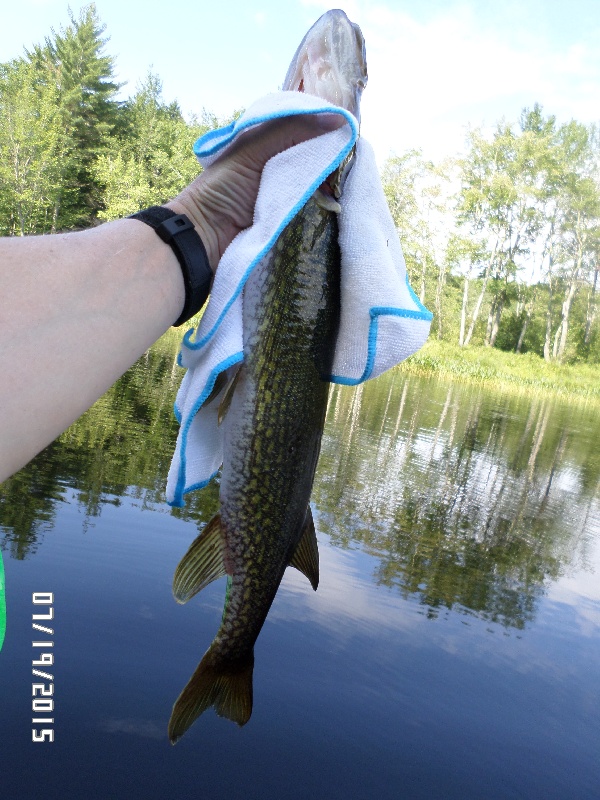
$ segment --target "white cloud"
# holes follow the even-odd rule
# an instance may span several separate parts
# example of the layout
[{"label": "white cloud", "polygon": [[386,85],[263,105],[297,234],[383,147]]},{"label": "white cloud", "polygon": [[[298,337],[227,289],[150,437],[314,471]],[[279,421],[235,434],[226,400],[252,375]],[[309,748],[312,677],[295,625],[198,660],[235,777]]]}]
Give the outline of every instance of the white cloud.
[{"label": "white cloud", "polygon": [[549,586],[548,597],[550,602],[571,607],[580,635],[594,638],[598,638],[600,631],[600,540],[598,536],[591,538],[594,530],[594,518],[592,514],[588,547],[585,553],[585,567],[563,577]]},{"label": "white cloud", "polygon": [[104,731],[108,733],[123,733],[144,738],[162,740],[166,738],[166,728],[159,726],[155,721],[133,718],[114,718],[104,720],[99,723],[99,727]]},{"label": "white cloud", "polygon": [[[278,594],[279,602],[272,607],[269,617],[270,621],[311,618],[312,623],[325,628],[330,636],[339,642],[343,642],[352,637],[360,629],[367,630],[387,628],[397,631],[407,631],[424,624],[424,618],[407,606],[396,591],[375,585],[369,574],[365,574],[364,554],[359,550],[345,550],[331,546],[326,537],[319,537],[320,571],[321,578],[319,589],[316,593],[312,591],[305,576],[294,569],[287,569]],[[377,563],[374,558],[372,562],[373,570]],[[356,563],[359,558],[364,561],[360,564]]]},{"label": "white cloud", "polygon": [[[454,153],[462,147],[467,125],[494,124],[504,115],[509,121],[517,119],[522,108],[540,102],[546,111],[565,121],[573,117],[583,122],[591,122],[599,117],[598,100],[600,93],[600,56],[583,42],[571,42],[558,49],[546,39],[526,28],[510,30],[506,16],[503,25],[494,25],[481,8],[466,4],[454,5],[424,19],[386,5],[375,5],[358,0],[346,5],[347,14],[361,26],[367,45],[369,84],[363,98],[362,131],[374,146],[380,162],[392,151],[400,152],[409,147],[422,147],[426,155],[435,158]],[[304,2],[324,10],[324,3]]]}]

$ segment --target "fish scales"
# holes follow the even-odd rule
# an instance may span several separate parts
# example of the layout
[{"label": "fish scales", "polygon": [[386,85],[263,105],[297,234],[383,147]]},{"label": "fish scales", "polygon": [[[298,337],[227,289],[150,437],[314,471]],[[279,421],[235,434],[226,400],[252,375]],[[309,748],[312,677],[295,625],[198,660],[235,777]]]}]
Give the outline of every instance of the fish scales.
[{"label": "fish scales", "polygon": [[300,539],[317,462],[327,402],[328,384],[339,322],[339,274],[340,264],[336,214],[321,207],[313,198],[283,232],[273,250],[248,281],[244,298],[245,360],[227,421],[224,446],[229,455],[221,480],[221,517],[227,544],[225,559],[231,559],[233,583],[223,625],[243,618],[244,638],[253,644],[271,604],[285,570]]},{"label": "fish scales", "polygon": [[[316,541],[309,503],[325,417],[330,375],[340,317],[340,260],[337,214],[323,207],[318,197],[311,198],[284,230],[272,250],[255,269],[244,288],[244,361],[236,377],[236,387],[225,421],[225,455],[220,489],[221,513],[212,520],[181,561],[179,570],[212,526],[220,529],[223,571],[213,575],[228,574],[228,594],[221,625],[215,639],[174,706],[169,728],[170,741],[175,742],[200,714],[212,704],[218,713],[244,725],[252,711],[253,648],[289,563],[306,571],[302,563],[294,565],[293,556],[305,532]],[[308,575],[315,589],[318,580],[318,563]],[[217,561],[212,553],[208,563]]]}]

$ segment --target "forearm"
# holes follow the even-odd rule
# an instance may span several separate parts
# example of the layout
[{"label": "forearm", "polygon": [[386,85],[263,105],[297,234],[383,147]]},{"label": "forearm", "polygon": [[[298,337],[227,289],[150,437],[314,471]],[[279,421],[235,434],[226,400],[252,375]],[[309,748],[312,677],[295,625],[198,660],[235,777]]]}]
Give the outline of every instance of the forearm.
[{"label": "forearm", "polygon": [[[184,306],[185,289],[180,266],[170,246],[161,241],[152,228],[137,220],[124,219],[80,233],[27,238],[0,238],[0,482],[22,466],[92,405],[179,316]],[[222,254],[237,233],[252,224],[254,206],[264,165],[271,156],[301,141],[341,125],[339,115],[280,119],[259,130],[246,131],[228,155],[211,166],[167,205],[175,212],[188,215],[205,245],[211,269],[215,271]]]},{"label": "forearm", "polygon": [[22,466],[92,405],[137,358],[176,320],[184,303],[184,289],[180,266],[170,247],[162,242],[151,228],[135,220],[121,220],[86,231],[62,235],[0,240],[0,482]]}]

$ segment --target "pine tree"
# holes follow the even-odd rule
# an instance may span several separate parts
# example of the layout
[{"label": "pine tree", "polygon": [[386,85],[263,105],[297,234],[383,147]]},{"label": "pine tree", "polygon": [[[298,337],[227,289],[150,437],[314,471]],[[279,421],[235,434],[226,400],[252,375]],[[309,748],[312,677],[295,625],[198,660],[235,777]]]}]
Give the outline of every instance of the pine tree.
[{"label": "pine tree", "polygon": [[55,87],[64,131],[71,144],[72,158],[65,162],[62,178],[63,191],[55,215],[58,227],[68,227],[89,224],[101,205],[101,193],[94,181],[94,165],[98,157],[110,145],[110,136],[117,123],[119,105],[114,98],[120,86],[113,80],[114,59],[103,52],[108,39],[101,37],[105,30],[92,3],[81,10],[78,20],[70,13],[70,24],[59,32],[52,30],[52,36],[47,37],[43,46],[37,46],[26,55],[46,82]]}]

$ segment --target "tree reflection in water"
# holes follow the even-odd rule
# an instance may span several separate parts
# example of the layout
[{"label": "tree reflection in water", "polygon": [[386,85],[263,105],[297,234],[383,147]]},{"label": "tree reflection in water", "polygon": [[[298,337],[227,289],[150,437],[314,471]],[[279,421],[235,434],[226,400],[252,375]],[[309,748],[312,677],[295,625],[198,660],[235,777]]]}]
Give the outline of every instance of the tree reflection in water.
[{"label": "tree reflection in water", "polygon": [[314,500],[321,512],[320,525],[334,543],[346,547],[359,543],[380,561],[374,578],[381,584],[397,587],[404,596],[416,594],[434,618],[441,608],[455,608],[507,626],[522,628],[534,617],[536,602],[548,583],[576,562],[585,564],[587,535],[599,522],[598,489],[600,457],[594,443],[595,412],[543,399],[500,395],[472,387],[393,374],[352,393],[341,386],[333,389]]},{"label": "tree reflection in water", "polygon": [[[320,463],[313,493],[320,528],[337,547],[361,546],[378,560],[375,581],[418,598],[433,618],[444,608],[477,615],[508,627],[523,628],[535,616],[536,602],[549,583],[575,564],[585,567],[587,540],[599,530],[600,453],[595,443],[596,411],[543,398],[527,398],[394,372],[354,389],[337,386],[331,392]],[[100,514],[105,503],[117,505],[124,494],[149,503],[161,503],[177,430],[172,407],[181,372],[174,364],[175,346],[163,341],[139,361],[92,409],[20,473],[0,486],[0,522],[4,549],[19,560],[34,554],[43,534],[52,532],[57,504],[64,501],[66,488],[76,489],[78,501],[88,519]],[[170,512],[203,525],[217,509],[218,486],[215,482],[205,490],[188,496],[186,508]]]}]

